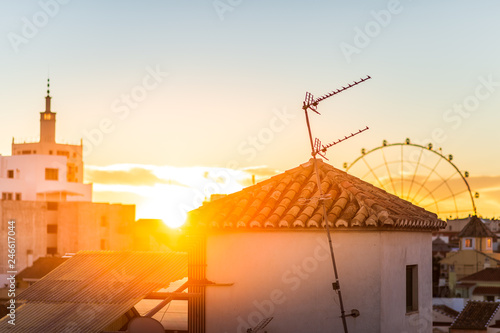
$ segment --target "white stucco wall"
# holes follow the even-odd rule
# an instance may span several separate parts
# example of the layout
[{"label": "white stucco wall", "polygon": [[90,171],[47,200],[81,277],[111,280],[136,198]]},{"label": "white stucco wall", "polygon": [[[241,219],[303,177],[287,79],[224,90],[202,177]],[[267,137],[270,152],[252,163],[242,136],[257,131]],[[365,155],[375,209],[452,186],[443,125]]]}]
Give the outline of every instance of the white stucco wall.
[{"label": "white stucco wall", "polygon": [[[63,156],[45,155],[17,155],[15,156],[0,156],[0,192],[21,193],[23,201],[38,201],[37,194],[64,191],[77,194],[67,196],[67,201],[92,201],[92,185],[73,182],[67,182],[66,174],[67,170],[67,158]],[[45,180],[45,168],[54,168],[59,170],[58,175],[58,180]],[[7,170],[14,170],[14,178],[7,178]]]},{"label": "white stucco wall", "polygon": [[[326,233],[322,231],[281,231],[241,232],[209,235],[207,241],[207,279],[217,283],[234,283],[233,287],[219,286],[207,287],[206,300],[207,332],[244,332],[264,318],[275,317],[266,328],[268,332],[343,332],[338,299],[330,284],[335,280],[328,248]],[[353,309],[358,309],[361,314],[358,318],[347,317],[349,332],[432,332],[431,293],[431,234],[411,232],[362,232],[350,231],[332,234],[345,309],[347,314]],[[419,303],[421,310],[411,316],[406,314],[405,299],[406,265],[419,264]]]}]

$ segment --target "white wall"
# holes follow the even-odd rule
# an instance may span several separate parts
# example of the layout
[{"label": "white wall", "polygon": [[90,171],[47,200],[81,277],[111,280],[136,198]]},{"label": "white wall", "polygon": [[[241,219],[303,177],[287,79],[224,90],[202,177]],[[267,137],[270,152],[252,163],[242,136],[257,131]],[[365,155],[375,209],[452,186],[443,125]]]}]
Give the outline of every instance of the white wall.
[{"label": "white wall", "polygon": [[[328,248],[326,233],[322,231],[270,231],[261,232],[240,232],[210,235],[207,240],[207,279],[217,283],[235,283],[229,287],[207,287],[206,298],[207,332],[244,332],[265,317],[275,317],[267,327],[269,332],[342,332],[338,298],[331,285],[334,280],[333,270]],[[412,232],[364,232],[349,231],[332,233],[345,310],[348,314],[353,309],[358,309],[362,315],[357,318],[347,317],[348,332],[432,332],[432,310],[416,318],[406,315],[405,298],[406,265],[419,264],[419,303],[422,310],[431,308],[431,234]],[[427,319],[426,327],[418,324]]]},{"label": "white wall", "polygon": [[[39,155],[17,155],[15,156],[0,156],[0,192],[18,193],[22,193],[22,200],[37,201],[37,193],[64,191],[81,194],[80,195],[68,196],[67,201],[92,201],[92,185],[72,182],[67,182],[66,175],[67,167],[66,163],[67,159],[63,156]],[[57,168],[59,171],[57,181],[51,180],[45,180],[45,168]],[[7,170],[14,170],[14,179],[7,178]]]}]

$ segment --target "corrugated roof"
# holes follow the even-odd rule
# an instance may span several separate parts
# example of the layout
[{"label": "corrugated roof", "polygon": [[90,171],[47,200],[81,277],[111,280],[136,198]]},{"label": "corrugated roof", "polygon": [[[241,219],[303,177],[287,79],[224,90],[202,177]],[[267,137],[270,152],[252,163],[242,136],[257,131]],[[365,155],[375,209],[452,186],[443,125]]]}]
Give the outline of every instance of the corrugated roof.
[{"label": "corrugated roof", "polygon": [[[203,205],[203,206],[189,213],[188,226],[205,226],[217,228],[323,228],[322,209],[312,159],[306,163],[241,191]],[[376,229],[385,228],[397,230],[436,230],[445,227],[446,223],[438,219],[436,215],[397,197],[340,170],[318,159],[318,166],[329,222],[332,227],[348,229]]]},{"label": "corrugated roof", "polygon": [[499,282],[500,284],[500,268],[489,267],[480,271],[467,276],[459,280],[462,281],[480,281],[495,282]]},{"label": "corrugated roof", "polygon": [[485,225],[477,216],[472,216],[469,222],[464,227],[460,233],[459,232],[458,237],[489,237],[496,238],[496,235],[488,228]]},{"label": "corrugated roof", "polygon": [[168,286],[170,282],[187,277],[187,253],[177,253],[136,252],[128,251],[119,252],[109,251],[83,251],[76,254],[32,286],[17,296],[16,304],[22,301],[27,302],[16,309],[16,326],[7,323],[9,317],[4,317],[0,322],[0,332],[99,332],[112,323],[129,310],[148,293]]},{"label": "corrugated roof", "polygon": [[489,302],[469,301],[465,307],[455,320],[450,327],[450,329],[459,329],[482,330],[486,330],[490,322],[497,311],[500,305],[500,303]]}]

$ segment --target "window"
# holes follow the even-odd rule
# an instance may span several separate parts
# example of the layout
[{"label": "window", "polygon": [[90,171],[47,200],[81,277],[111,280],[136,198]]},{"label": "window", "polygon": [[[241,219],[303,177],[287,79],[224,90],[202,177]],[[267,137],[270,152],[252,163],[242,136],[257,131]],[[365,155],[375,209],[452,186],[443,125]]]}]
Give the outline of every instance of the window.
[{"label": "window", "polygon": [[102,250],[106,250],[107,248],[107,244],[106,239],[101,239],[100,242],[100,249]]},{"label": "window", "polygon": [[14,170],[7,170],[7,178],[14,178]]},{"label": "window", "polygon": [[54,211],[58,210],[58,202],[47,202],[47,210],[51,210]]},{"label": "window", "polygon": [[65,156],[69,158],[69,152],[67,151],[59,151],[58,149],[57,154],[59,156]]},{"label": "window", "polygon": [[464,240],[464,248],[472,248],[472,239],[468,238]]},{"label": "window", "polygon": [[22,195],[21,193],[15,193],[15,200],[20,201],[21,201]]},{"label": "window", "polygon": [[52,155],[53,153],[53,151],[51,150],[49,150],[49,155]]},{"label": "window", "polygon": [[407,265],[406,268],[406,311],[407,313],[411,312],[418,311],[418,265]]},{"label": "window", "polygon": [[101,216],[101,220],[100,225],[102,227],[107,227],[108,225],[107,217],[105,216]]},{"label": "window", "polygon": [[23,149],[22,154],[31,154],[31,150],[24,150]]},{"label": "window", "polygon": [[53,255],[57,254],[57,247],[47,247],[47,254],[49,255]]},{"label": "window", "polygon": [[487,249],[491,249],[492,247],[492,238],[487,238],[486,241],[486,245]]},{"label": "window", "polygon": [[13,193],[7,193],[7,200],[13,200]]},{"label": "window", "polygon": [[48,224],[47,227],[47,233],[50,234],[57,234],[58,228],[59,227],[55,224]]},{"label": "window", "polygon": [[45,179],[48,180],[58,180],[58,169],[56,168],[46,168],[45,171]]}]

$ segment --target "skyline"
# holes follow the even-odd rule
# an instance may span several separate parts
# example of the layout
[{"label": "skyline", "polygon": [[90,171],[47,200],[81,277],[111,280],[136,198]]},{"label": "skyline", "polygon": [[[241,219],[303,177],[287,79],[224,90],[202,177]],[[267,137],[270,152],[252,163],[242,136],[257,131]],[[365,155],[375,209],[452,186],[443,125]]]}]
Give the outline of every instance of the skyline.
[{"label": "skyline", "polygon": [[[38,134],[38,112],[43,111],[46,80],[50,77],[53,110],[58,113],[57,142],[84,143],[84,161],[90,173],[85,180],[95,179],[95,170],[131,171],[135,168],[163,173],[159,180],[151,179],[150,187],[164,188],[169,198],[192,196],[194,188],[206,186],[203,175],[208,171],[234,169],[236,180],[227,188],[227,192],[241,189],[254,172],[258,180],[297,166],[310,158],[309,140],[301,106],[306,92],[319,96],[370,75],[373,79],[321,103],[318,115],[310,114],[314,136],[328,143],[367,126],[371,129],[329,150],[329,163],[338,168],[360,156],[361,148],[371,149],[381,145],[383,140],[394,143],[410,138],[412,142],[442,148],[443,154],[454,154],[453,162],[463,171],[469,171],[472,190],[479,192],[478,214],[488,217],[499,216],[500,192],[499,156],[494,147],[500,115],[500,72],[497,63],[500,48],[491,38],[500,26],[494,15],[500,5],[492,1],[477,4],[469,1],[445,2],[431,5],[412,1],[366,1],[357,4],[321,1],[311,4],[296,2],[251,3],[240,1],[197,1],[190,4],[154,1],[143,4],[131,1],[87,2],[48,0],[0,4],[2,24],[2,79],[0,84],[4,105],[4,120],[0,124],[0,154],[9,156],[11,139],[24,140]],[[95,197],[105,199],[145,200],[138,188],[112,188],[101,176],[94,186]],[[172,176],[184,169],[199,181],[187,184]],[[157,209],[161,203],[150,198],[149,210]]]}]

